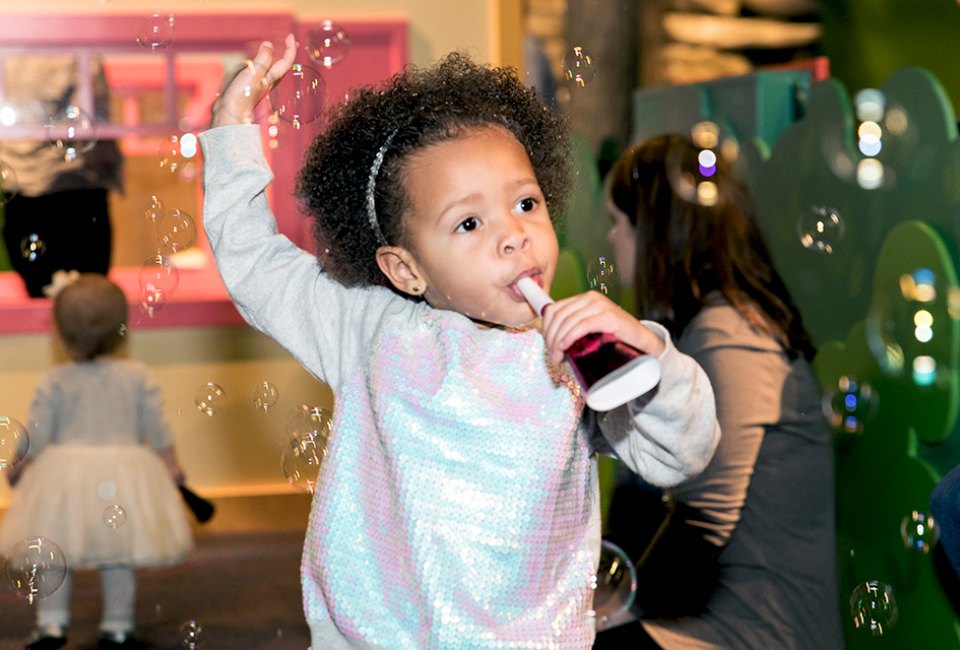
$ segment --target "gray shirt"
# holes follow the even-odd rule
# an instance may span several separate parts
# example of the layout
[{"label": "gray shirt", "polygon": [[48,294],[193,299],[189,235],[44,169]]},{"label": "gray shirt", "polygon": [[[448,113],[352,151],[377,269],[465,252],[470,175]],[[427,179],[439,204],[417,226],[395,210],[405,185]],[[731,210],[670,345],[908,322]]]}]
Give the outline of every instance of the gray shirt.
[{"label": "gray shirt", "polygon": [[833,450],[830,431],[820,409],[820,388],[809,364],[803,359],[790,360],[772,336],[757,330],[717,294],[686,329],[676,345],[702,364],[714,387],[722,436],[716,454],[704,472],[674,487],[676,498],[703,511],[704,520],[692,523],[705,528],[705,537],[719,545],[726,544],[719,557],[719,584],[708,603],[707,612],[700,617],[643,622],[651,636],[665,648],[724,648],[832,650],[843,647],[836,563]]}]

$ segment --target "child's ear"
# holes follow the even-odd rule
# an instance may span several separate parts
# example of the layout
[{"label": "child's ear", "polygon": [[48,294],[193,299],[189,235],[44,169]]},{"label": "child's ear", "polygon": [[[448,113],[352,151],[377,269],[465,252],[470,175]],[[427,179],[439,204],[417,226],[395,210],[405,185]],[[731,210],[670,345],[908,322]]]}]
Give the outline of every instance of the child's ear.
[{"label": "child's ear", "polygon": [[425,279],[414,257],[406,248],[394,246],[381,246],[376,253],[376,259],[379,267],[395,288],[402,292],[415,296],[421,296],[426,288]]}]

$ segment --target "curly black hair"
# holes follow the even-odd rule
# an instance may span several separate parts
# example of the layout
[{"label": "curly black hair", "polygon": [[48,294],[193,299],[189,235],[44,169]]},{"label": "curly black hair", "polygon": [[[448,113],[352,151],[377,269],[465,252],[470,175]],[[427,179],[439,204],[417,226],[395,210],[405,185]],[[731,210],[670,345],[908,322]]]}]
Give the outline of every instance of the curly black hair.
[{"label": "curly black hair", "polygon": [[329,274],[345,286],[391,285],[376,263],[375,252],[380,245],[367,217],[366,195],[371,166],[380,148],[389,141],[376,181],[375,199],[377,219],[384,237],[390,245],[409,246],[402,218],[410,206],[403,178],[407,157],[429,146],[457,138],[466,131],[496,124],[509,130],[525,148],[552,215],[563,213],[570,179],[569,139],[566,119],[543,103],[534,90],[523,85],[513,69],[490,67],[474,63],[465,54],[453,52],[431,68],[408,67],[381,86],[371,86],[358,90],[348,102],[335,108],[328,117],[328,127],[312,143],[299,176],[296,194],[313,221],[313,231],[318,257]]}]

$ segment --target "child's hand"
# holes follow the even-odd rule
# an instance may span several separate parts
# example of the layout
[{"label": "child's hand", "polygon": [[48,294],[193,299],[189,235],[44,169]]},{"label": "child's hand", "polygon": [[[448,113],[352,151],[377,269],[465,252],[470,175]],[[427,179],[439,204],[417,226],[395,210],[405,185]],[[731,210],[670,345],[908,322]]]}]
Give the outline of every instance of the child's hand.
[{"label": "child's hand", "polygon": [[269,91],[292,67],[297,49],[296,41],[292,34],[288,34],[285,40],[285,48],[281,58],[275,60],[273,44],[269,42],[262,43],[256,55],[241,71],[236,74],[213,106],[212,127],[251,122],[254,109],[259,102]]},{"label": "child's hand", "polygon": [[589,333],[602,332],[612,334],[624,342],[652,356],[658,356],[663,352],[665,345],[662,339],[633,316],[603,295],[595,291],[589,292],[558,301],[546,309],[543,316],[543,333],[549,353],[555,362],[559,363],[562,359],[564,351],[580,338]]}]

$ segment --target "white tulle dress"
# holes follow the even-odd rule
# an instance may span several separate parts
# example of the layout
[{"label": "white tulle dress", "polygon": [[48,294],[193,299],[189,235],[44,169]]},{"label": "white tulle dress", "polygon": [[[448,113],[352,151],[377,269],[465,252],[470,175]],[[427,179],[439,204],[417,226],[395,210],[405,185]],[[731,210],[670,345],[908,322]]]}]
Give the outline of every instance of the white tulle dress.
[{"label": "white tulle dress", "polygon": [[102,357],[93,361],[67,364],[52,370],[38,387],[27,425],[31,445],[23,473],[12,494],[10,507],[0,522],[0,555],[29,538],[44,537],[60,547],[69,568],[94,568],[115,565],[142,567],[166,566],[182,562],[194,543],[180,494],[162,459],[153,451],[171,447],[172,438],[163,416],[161,395],[145,366],[134,361]]}]

